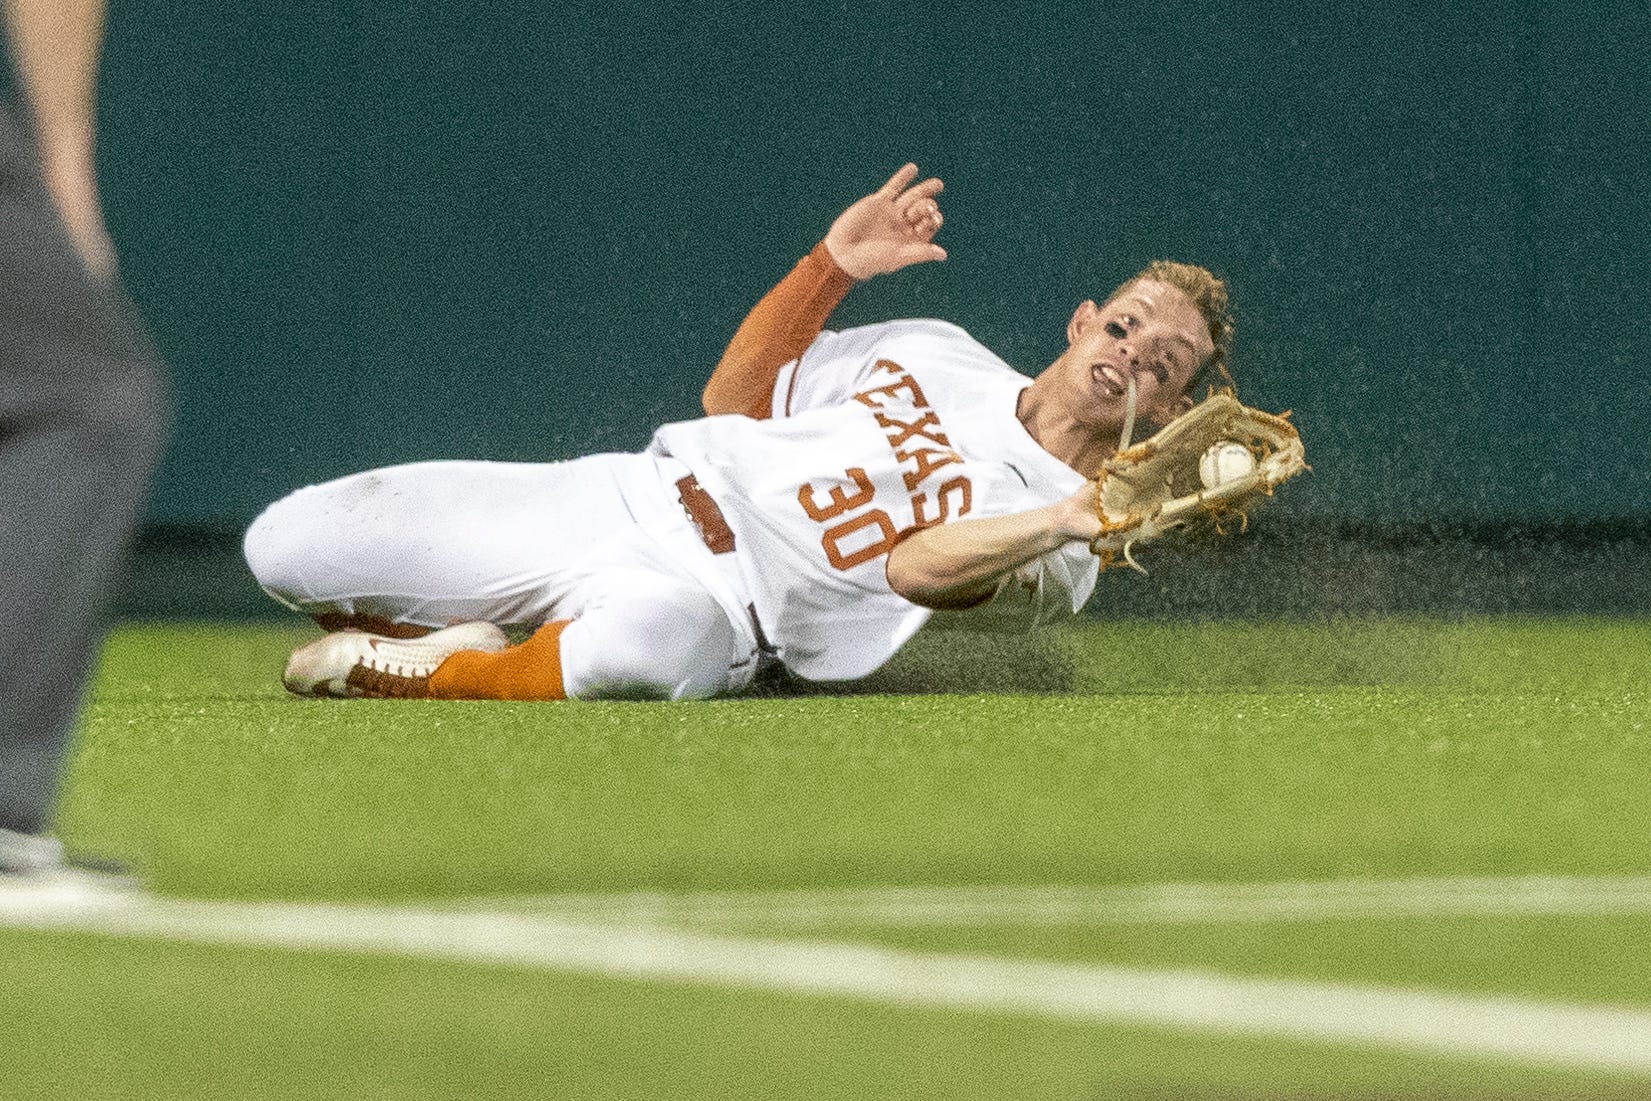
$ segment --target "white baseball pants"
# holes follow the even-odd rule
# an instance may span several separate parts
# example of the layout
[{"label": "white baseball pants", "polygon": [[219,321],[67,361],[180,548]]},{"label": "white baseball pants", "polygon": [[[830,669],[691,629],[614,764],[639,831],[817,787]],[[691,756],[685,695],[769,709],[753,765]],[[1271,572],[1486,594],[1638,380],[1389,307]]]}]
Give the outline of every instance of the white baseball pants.
[{"label": "white baseball pants", "polygon": [[261,586],[279,602],[303,613],[371,616],[433,628],[475,620],[534,628],[551,621],[572,620],[560,637],[564,686],[569,699],[699,699],[737,690],[750,683],[759,649],[732,555],[713,556],[675,498],[674,483],[687,469],[672,459],[636,454],[606,454],[552,464],[451,461],[425,462],[373,470],[298,490],[270,506],[253,522],[244,539],[245,558]]}]

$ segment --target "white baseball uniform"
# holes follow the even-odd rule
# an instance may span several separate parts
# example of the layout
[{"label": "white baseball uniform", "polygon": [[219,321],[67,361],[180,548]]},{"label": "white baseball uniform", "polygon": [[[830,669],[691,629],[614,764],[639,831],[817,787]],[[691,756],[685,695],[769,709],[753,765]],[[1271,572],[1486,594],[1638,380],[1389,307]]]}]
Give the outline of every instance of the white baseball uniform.
[{"label": "white baseball uniform", "polygon": [[[891,592],[885,576],[888,551],[910,530],[942,521],[1019,513],[1064,499],[1085,484],[1083,478],[1036,443],[1016,418],[1016,399],[1030,382],[953,324],[917,319],[820,334],[797,361],[783,368],[774,392],[772,420],[725,416],[664,426],[649,450],[682,460],[722,508],[739,544],[738,553],[758,619],[788,668],[806,678],[828,680],[862,677],[881,665],[934,614]],[[1097,561],[1080,542],[1023,565],[987,605],[956,616],[1019,630],[1069,616],[1086,602],[1096,581]]]},{"label": "white baseball uniform", "polygon": [[[1016,513],[1059,501],[1082,487],[1085,479],[1037,445],[1016,417],[1017,396],[1031,383],[953,324],[915,319],[821,334],[778,377],[771,420],[729,414],[663,426],[643,455],[602,455],[556,464],[423,463],[372,471],[298,491],[270,507],[247,532],[246,553],[255,575],[273,597],[305,613],[361,613],[432,627],[481,618],[505,625],[573,620],[561,637],[564,685],[571,698],[708,696],[740,689],[765,660],[776,660],[804,678],[828,680],[862,677],[880,666],[934,614],[890,591],[885,574],[888,551],[907,533],[932,523]],[[980,607],[941,616],[1000,629],[1026,629],[1073,614],[1094,590],[1098,564],[1082,543],[1073,543],[1022,566]]]}]

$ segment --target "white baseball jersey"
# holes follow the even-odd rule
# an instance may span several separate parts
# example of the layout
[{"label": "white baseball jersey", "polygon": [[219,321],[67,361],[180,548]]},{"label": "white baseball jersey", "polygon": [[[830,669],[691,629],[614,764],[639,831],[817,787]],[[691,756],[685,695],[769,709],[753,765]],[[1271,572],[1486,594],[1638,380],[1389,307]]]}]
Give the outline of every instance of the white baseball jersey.
[{"label": "white baseball jersey", "polygon": [[[774,392],[772,420],[730,415],[666,425],[653,438],[649,451],[682,461],[720,506],[735,537],[738,563],[763,630],[787,667],[807,679],[831,680],[864,677],[890,658],[934,613],[893,593],[885,576],[888,553],[908,531],[941,522],[1017,513],[1059,501],[1080,489],[1085,479],[1037,445],[1016,417],[1017,397],[1031,382],[953,324],[931,320],[906,320],[820,334],[797,360],[782,369]],[[1097,582],[1097,562],[1082,543],[1073,543],[1022,566],[986,604],[952,616],[1000,629],[1025,629],[1068,616],[1083,606]]]}]

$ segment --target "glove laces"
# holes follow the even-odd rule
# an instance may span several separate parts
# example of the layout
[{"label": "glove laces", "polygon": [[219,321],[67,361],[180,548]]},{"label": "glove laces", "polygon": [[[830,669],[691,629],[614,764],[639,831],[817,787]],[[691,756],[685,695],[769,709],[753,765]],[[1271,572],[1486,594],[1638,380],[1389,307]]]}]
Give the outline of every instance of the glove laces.
[{"label": "glove laces", "polygon": [[[1136,411],[1137,389],[1134,373],[1130,372],[1127,377],[1126,414],[1120,438],[1118,451],[1123,452],[1129,447],[1134,428]],[[1132,553],[1133,539],[1125,542],[1121,552],[1127,566],[1146,576],[1149,572],[1135,560]]]},{"label": "glove laces", "polygon": [[1133,371],[1127,377],[1126,413],[1118,447],[1119,452],[1126,451],[1130,444],[1134,428],[1137,396],[1137,388]]}]

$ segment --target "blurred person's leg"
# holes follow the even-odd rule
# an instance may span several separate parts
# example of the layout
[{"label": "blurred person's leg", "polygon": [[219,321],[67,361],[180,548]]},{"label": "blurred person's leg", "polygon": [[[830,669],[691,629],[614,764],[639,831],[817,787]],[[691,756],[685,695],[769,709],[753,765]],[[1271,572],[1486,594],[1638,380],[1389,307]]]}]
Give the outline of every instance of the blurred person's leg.
[{"label": "blurred person's leg", "polygon": [[90,671],[100,649],[106,601],[145,501],[150,477],[161,451],[167,417],[164,381],[157,358],[122,292],[89,279],[35,173],[29,142],[11,117],[0,112],[0,830],[36,835],[50,827],[62,769]]}]

